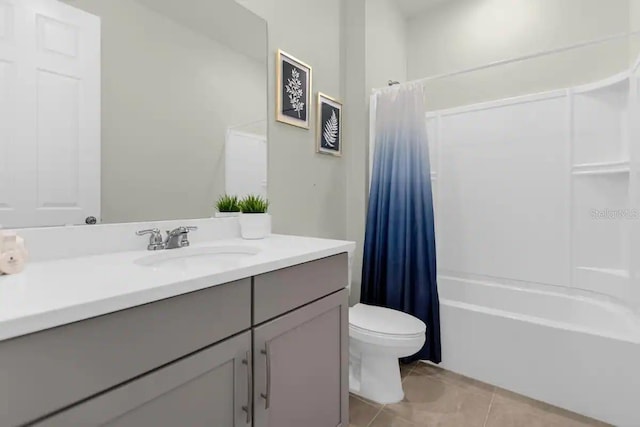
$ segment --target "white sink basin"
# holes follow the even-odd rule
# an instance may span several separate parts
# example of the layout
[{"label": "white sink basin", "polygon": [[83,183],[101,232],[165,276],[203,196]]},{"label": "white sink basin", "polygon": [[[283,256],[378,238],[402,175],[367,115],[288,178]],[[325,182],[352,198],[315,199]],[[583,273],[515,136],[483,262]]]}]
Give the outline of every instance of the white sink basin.
[{"label": "white sink basin", "polygon": [[193,269],[207,267],[227,267],[232,266],[239,261],[245,258],[253,256],[260,252],[260,248],[249,246],[227,246],[193,247],[167,250],[140,258],[134,261],[135,264],[142,266],[160,269],[176,269],[180,270]]}]

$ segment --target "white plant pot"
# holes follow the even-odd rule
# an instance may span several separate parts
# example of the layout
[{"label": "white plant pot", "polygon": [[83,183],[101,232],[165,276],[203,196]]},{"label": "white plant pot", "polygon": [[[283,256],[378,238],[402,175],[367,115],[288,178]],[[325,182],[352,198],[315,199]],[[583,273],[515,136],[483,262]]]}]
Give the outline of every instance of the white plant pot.
[{"label": "white plant pot", "polygon": [[258,213],[250,214],[243,214],[240,215],[239,219],[241,234],[244,239],[262,239],[268,237],[271,233],[271,215],[267,213],[257,214]]},{"label": "white plant pot", "polygon": [[217,212],[217,210],[214,214],[214,217],[217,218],[240,217],[240,212]]}]

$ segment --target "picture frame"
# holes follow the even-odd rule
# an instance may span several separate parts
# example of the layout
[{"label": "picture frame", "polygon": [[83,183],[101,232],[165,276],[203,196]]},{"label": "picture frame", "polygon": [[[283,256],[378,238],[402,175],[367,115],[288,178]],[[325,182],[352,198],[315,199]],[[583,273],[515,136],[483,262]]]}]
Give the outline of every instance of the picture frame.
[{"label": "picture frame", "polygon": [[334,98],[318,91],[317,98],[317,120],[316,151],[319,153],[342,157],[342,125],[343,121],[342,110],[343,103]]},{"label": "picture frame", "polygon": [[278,49],[276,61],[277,72],[276,99],[276,121],[306,129],[310,128],[311,101],[312,83],[312,67],[291,55]]}]

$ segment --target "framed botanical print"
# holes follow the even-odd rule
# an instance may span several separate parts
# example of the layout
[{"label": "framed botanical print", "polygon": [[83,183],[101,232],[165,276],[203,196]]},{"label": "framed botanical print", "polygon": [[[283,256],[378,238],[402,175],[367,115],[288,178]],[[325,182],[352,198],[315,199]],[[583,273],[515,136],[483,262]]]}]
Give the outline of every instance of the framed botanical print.
[{"label": "framed botanical print", "polygon": [[277,63],[277,85],[276,92],[277,102],[276,109],[277,121],[307,129],[309,129],[310,115],[310,102],[312,83],[312,68],[308,65],[292,56],[278,49],[276,65]]},{"label": "framed botanical print", "polygon": [[317,129],[316,146],[317,152],[337,156],[342,156],[342,104],[334,98],[319,92],[317,100]]}]

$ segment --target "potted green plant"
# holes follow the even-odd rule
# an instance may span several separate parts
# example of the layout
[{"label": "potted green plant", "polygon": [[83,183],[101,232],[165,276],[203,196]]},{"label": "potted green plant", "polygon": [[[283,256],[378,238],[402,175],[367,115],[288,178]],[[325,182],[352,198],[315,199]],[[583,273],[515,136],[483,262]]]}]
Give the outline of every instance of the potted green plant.
[{"label": "potted green plant", "polygon": [[219,197],[216,203],[216,207],[217,211],[215,213],[215,218],[230,217],[236,217],[240,215],[240,209],[238,197],[236,196],[224,194]]},{"label": "potted green plant", "polygon": [[267,213],[269,205],[269,201],[258,195],[248,195],[239,202],[240,209],[242,213],[239,220],[241,230],[241,234],[244,239],[263,239],[271,234],[271,216]]}]

